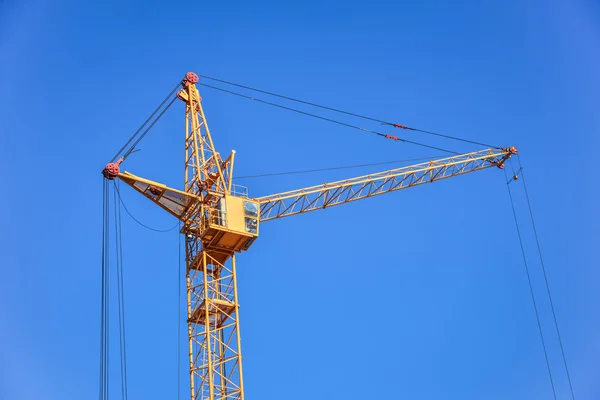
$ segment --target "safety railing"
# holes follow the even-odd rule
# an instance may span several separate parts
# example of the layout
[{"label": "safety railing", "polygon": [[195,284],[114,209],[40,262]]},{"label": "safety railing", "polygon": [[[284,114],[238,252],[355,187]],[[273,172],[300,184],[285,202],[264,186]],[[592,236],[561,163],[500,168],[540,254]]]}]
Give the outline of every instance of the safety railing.
[{"label": "safety railing", "polygon": [[233,184],[232,185],[231,194],[238,197],[243,197],[248,198],[248,188],[244,186]]}]

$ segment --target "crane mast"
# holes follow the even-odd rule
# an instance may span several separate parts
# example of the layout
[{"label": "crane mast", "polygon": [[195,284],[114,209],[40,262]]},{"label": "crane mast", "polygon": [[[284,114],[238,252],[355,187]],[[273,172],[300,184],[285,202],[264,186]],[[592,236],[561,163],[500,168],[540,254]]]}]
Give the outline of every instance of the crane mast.
[{"label": "crane mast", "polygon": [[121,172],[119,166],[124,159],[108,164],[103,173],[108,180],[118,178],[181,221],[181,233],[185,234],[188,342],[191,400],[244,400],[238,294],[236,274],[236,254],[248,249],[259,235],[259,223],[329,207],[485,169],[494,166],[503,168],[506,161],[518,151],[514,148],[490,149],[434,160],[429,162],[297,190],[256,198],[248,197],[247,189],[232,184],[234,151],[224,161],[216,150],[205,117],[197,87],[198,76],[190,71],[182,81],[177,97],[186,104],[186,118],[184,191],[178,190],[127,172]]},{"label": "crane mast", "polygon": [[[214,245],[206,231],[212,223],[222,224],[224,211],[217,215],[217,210],[222,210],[223,199],[229,194],[234,153],[224,162],[215,149],[201,103],[201,98],[195,84],[199,80],[196,74],[188,73],[182,83],[182,87],[177,96],[186,103],[185,177],[185,192],[197,197],[198,201],[194,203],[184,217],[182,232],[186,233],[186,274],[190,380],[191,399],[237,399],[244,400],[243,387],[241,353],[235,256],[235,248]],[[211,217],[220,218],[216,222]]]}]

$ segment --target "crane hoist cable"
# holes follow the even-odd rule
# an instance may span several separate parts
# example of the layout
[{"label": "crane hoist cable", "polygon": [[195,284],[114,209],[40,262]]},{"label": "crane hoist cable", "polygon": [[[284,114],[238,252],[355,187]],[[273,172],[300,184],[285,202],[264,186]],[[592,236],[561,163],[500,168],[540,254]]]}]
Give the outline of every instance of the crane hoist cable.
[{"label": "crane hoist cable", "polygon": [[110,323],[111,319],[110,312],[111,279],[115,279],[117,284],[118,329],[119,343],[121,390],[121,399],[127,400],[128,396],[127,381],[127,370],[125,316],[125,292],[124,288],[121,215],[115,183],[113,193],[114,207],[112,211],[114,217],[115,263],[116,274],[114,278],[111,277],[111,254],[110,250],[111,244],[111,229],[110,188],[108,179],[103,179],[103,186],[102,237],[101,276],[101,305],[100,338],[99,400],[108,400],[110,391]]},{"label": "crane hoist cable", "polygon": [[536,243],[542,271],[543,273],[546,289],[553,317],[556,332],[568,381],[572,399],[575,400],[574,392],[568,366],[557,319],[553,300],[550,289],[545,266],[542,255],[541,247],[537,231],[532,209],[531,203],[528,192],[522,164],[519,155],[517,158],[519,165],[519,171],[521,175],[530,218]]},{"label": "crane hoist cable", "polygon": [[126,345],[125,312],[124,299],[125,297],[123,271],[122,234],[120,204],[117,198],[117,181],[113,181],[114,189],[113,193],[114,201],[115,234],[116,250],[116,257],[117,289],[118,314],[119,330],[119,341],[121,376],[121,400],[127,400],[128,396],[127,381],[127,368]]},{"label": "crane hoist cable", "polygon": [[[178,289],[177,304],[177,400],[180,400],[181,394],[181,383],[180,385],[181,377],[181,322],[181,284],[182,280],[181,253],[181,234],[178,234],[178,253],[177,284]],[[181,231],[181,223],[182,222],[178,221],[178,225]]]},{"label": "crane hoist cable", "polygon": [[[547,350],[539,314],[532,283],[530,272],[525,253],[524,246],[519,225],[512,194],[509,184],[506,184],[510,200],[517,233],[527,278],[537,323],[544,354],[553,395],[555,400],[557,399],[556,392]],[[508,182],[508,176],[504,168],[504,174]]]},{"label": "crane hoist cable", "polygon": [[417,142],[391,135],[379,132],[365,128],[321,116],[303,111],[271,102],[249,96],[211,85],[199,83],[197,85],[210,88],[244,98],[283,109],[301,114],[323,120],[365,132],[377,135],[384,138],[420,146],[453,154],[458,155],[461,153],[450,150]]},{"label": "crane hoist cable", "polygon": [[513,173],[513,177],[507,180],[507,185],[517,180],[521,177],[531,223],[537,248],[542,274],[543,274],[546,291],[550,306],[553,318],[554,326],[556,333],[567,378],[572,399],[575,399],[573,387],[569,369],[560,331],[558,321],[555,310],[554,303],[550,288],[546,270],[536,226],[526,181],[524,173],[524,169],[521,163],[520,155],[517,156],[519,169],[515,171],[511,158],[510,163]]},{"label": "crane hoist cable", "polygon": [[102,213],[102,245],[101,268],[101,305],[100,328],[100,350],[99,381],[99,400],[108,400],[108,395],[109,383],[108,379],[109,371],[109,354],[108,350],[109,342],[108,332],[109,328],[108,286],[109,282],[109,205],[109,191],[108,180],[103,179],[103,185],[102,194],[103,198]]},{"label": "crane hoist cable", "polygon": [[241,176],[234,176],[235,179],[246,179],[264,177],[298,174],[327,171],[348,169],[366,167],[373,166],[377,166],[389,164],[394,164],[406,162],[430,160],[436,157],[432,156],[430,157],[424,157],[408,159],[391,161],[372,163],[361,164],[355,165],[334,167],[315,169],[305,170],[289,171],[285,172],[269,173],[253,175]]},{"label": "crane hoist cable", "polygon": [[359,118],[376,122],[396,128],[408,130],[427,134],[481,146],[499,149],[500,147],[466,139],[444,134],[412,127],[375,118],[334,108],[295,98],[278,94],[244,85],[204,75],[199,74],[200,77],[249,90],[288,100],[307,105]]}]

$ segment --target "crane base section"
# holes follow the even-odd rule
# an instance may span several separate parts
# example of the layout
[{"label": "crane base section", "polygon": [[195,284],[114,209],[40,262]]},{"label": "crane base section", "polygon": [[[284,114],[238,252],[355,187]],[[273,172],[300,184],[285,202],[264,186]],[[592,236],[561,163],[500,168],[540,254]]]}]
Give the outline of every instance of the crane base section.
[{"label": "crane base section", "polygon": [[238,315],[239,311],[236,278],[236,262],[234,254],[207,249],[198,237],[192,236],[186,243],[188,314],[187,318],[190,349],[190,364],[191,378],[190,385],[194,400],[243,400],[242,366]]}]

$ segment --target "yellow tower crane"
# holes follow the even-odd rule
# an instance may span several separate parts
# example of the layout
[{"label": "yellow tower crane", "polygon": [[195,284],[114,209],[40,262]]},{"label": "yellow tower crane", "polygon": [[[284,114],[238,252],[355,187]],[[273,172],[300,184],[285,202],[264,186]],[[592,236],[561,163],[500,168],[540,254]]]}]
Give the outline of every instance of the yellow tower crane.
[{"label": "yellow tower crane", "polygon": [[248,197],[248,189],[232,184],[235,150],[224,160],[215,148],[204,113],[197,85],[199,76],[189,72],[182,81],[177,97],[186,104],[185,171],[184,190],[177,190],[156,182],[120,170],[122,159],[107,165],[103,173],[107,179],[120,179],[181,221],[181,233],[185,235],[186,263],[187,311],[191,400],[205,400],[244,399],[238,293],[236,275],[236,253],[248,250],[259,234],[260,223],[280,218],[325,208],[493,167],[503,168],[506,161],[518,151],[514,148],[490,149],[455,156],[339,181],[257,198]]}]

